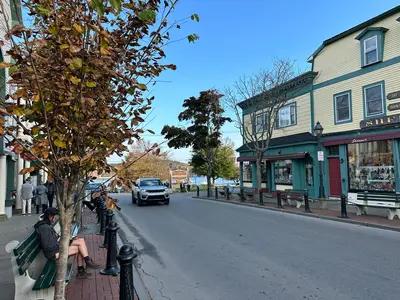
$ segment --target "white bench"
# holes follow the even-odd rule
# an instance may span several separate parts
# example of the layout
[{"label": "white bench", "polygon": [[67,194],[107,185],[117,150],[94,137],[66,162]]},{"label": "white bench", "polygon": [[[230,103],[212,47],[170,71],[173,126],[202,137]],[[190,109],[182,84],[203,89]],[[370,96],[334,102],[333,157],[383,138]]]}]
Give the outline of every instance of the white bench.
[{"label": "white bench", "polygon": [[359,192],[357,193],[348,193],[348,203],[355,205],[357,212],[358,216],[362,215],[366,215],[368,213],[367,209],[368,207],[383,208],[388,211],[388,219],[393,220],[396,216],[400,219],[400,193],[374,192]]}]

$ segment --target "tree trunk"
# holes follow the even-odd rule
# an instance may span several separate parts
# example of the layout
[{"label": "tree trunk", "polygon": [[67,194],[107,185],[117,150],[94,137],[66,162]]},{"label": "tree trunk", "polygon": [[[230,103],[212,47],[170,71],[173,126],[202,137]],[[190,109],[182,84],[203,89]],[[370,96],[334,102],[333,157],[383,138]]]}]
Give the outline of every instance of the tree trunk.
[{"label": "tree trunk", "polygon": [[207,151],[207,197],[210,197],[211,195],[211,186],[212,168],[212,157],[211,150],[208,146]]},{"label": "tree trunk", "polygon": [[256,183],[256,187],[259,191],[262,187],[262,168],[261,170],[262,162],[262,153],[260,156],[258,153],[256,163],[256,173],[257,179]]}]

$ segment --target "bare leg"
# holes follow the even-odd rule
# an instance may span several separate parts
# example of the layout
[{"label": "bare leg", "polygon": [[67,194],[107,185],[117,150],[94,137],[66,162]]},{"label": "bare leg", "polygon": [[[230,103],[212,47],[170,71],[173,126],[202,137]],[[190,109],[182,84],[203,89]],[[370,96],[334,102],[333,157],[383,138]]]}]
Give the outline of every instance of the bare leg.
[{"label": "bare leg", "polygon": [[73,246],[77,246],[79,250],[79,253],[83,258],[88,256],[88,252],[86,244],[84,239],[82,238],[77,238],[73,240],[70,247]]},{"label": "bare leg", "polygon": [[[79,247],[75,245],[70,245],[68,251],[68,256],[70,256],[76,254],[77,254],[77,262],[78,266],[83,266],[83,257],[80,252]],[[56,259],[59,259],[59,254],[58,252],[55,256]]]}]

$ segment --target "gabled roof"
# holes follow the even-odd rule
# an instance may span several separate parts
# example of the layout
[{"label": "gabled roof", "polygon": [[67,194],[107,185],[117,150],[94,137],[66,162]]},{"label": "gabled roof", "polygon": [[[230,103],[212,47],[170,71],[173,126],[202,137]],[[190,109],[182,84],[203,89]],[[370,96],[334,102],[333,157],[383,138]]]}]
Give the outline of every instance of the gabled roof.
[{"label": "gabled roof", "polygon": [[308,58],[308,62],[311,62],[322,50],[322,49],[328,45],[333,43],[345,37],[365,28],[374,24],[395,14],[400,12],[400,5],[399,5],[383,13],[364,22],[349,29],[330,38],[324,41],[320,47]]},{"label": "gabled roof", "polygon": [[355,39],[360,40],[364,35],[370,31],[379,31],[384,32],[388,31],[388,29],[383,27],[369,27],[365,29],[360,33],[360,34],[355,37]]}]

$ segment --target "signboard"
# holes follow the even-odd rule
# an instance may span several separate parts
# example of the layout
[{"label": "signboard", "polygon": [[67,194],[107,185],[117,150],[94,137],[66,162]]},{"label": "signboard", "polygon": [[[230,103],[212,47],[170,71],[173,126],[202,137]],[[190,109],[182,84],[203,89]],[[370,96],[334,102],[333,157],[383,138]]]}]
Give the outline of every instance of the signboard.
[{"label": "signboard", "polygon": [[389,100],[391,100],[395,99],[400,98],[400,91],[396,91],[396,92],[389,93],[387,96],[388,101]]},{"label": "signboard", "polygon": [[389,111],[400,110],[400,102],[396,103],[393,103],[389,105],[387,106],[389,107],[387,107]]},{"label": "signboard", "polygon": [[400,123],[400,114],[396,114],[396,115],[387,116],[365,120],[360,121],[360,128],[364,128],[375,127],[385,125],[389,125],[395,123]]},{"label": "signboard", "polygon": [[324,161],[324,155],[323,151],[318,151],[318,161]]}]

